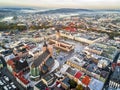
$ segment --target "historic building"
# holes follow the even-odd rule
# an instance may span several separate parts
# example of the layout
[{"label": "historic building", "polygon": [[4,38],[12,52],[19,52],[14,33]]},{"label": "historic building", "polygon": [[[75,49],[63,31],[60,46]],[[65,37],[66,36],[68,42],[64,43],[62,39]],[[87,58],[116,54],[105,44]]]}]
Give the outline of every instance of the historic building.
[{"label": "historic building", "polygon": [[49,71],[50,71],[54,64],[54,60],[52,56],[53,52],[53,49],[51,45],[47,45],[45,41],[44,43],[41,54],[35,59],[30,68],[31,75],[31,79],[35,80],[39,80],[40,75],[41,75],[48,72]]}]

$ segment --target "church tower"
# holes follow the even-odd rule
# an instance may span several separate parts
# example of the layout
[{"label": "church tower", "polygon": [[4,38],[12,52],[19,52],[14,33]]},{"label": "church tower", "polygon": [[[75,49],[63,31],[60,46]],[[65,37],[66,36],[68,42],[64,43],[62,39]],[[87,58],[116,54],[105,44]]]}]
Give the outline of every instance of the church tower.
[{"label": "church tower", "polygon": [[45,52],[46,51],[48,46],[46,42],[45,40],[42,48],[42,51]]},{"label": "church tower", "polygon": [[51,45],[47,45],[46,41],[45,40],[43,46],[42,51],[44,52],[48,50],[49,51],[51,56],[53,55],[53,46]]},{"label": "church tower", "polygon": [[60,32],[61,31],[57,30],[56,35],[56,40],[59,40],[60,38]]}]

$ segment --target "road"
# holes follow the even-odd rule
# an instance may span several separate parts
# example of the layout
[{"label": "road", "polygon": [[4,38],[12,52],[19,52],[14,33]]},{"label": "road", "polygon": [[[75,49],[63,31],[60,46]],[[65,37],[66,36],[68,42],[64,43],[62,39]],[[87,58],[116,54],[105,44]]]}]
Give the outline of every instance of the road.
[{"label": "road", "polygon": [[8,71],[6,63],[3,57],[1,55],[0,58],[2,62],[4,67],[3,68],[1,71],[4,75],[8,76],[12,81],[12,82],[16,83],[15,84],[19,89],[20,90],[25,90],[25,88],[24,88],[17,82],[15,78],[12,74],[13,73],[9,72],[9,69]]},{"label": "road", "polygon": [[118,60],[120,54],[120,50],[118,51],[117,52],[117,53],[114,58],[113,61],[113,63],[117,63],[117,59]]},{"label": "road", "polygon": [[20,90],[27,90],[21,86],[16,80],[14,76],[13,76],[11,72],[9,72],[9,70],[5,67],[4,67],[1,72],[5,74],[7,76],[12,80],[12,82],[16,83],[15,84],[19,89]]},{"label": "road", "polygon": [[3,57],[1,55],[0,58],[2,62],[4,67],[8,66],[7,65]]}]

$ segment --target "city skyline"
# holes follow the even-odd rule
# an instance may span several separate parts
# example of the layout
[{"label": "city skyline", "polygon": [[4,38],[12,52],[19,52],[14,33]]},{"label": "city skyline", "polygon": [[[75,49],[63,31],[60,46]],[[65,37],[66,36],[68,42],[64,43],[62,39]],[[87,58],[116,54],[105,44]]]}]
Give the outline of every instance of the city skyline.
[{"label": "city skyline", "polygon": [[120,90],[120,4],[119,6],[120,0],[59,0],[0,0],[0,90]]},{"label": "city skyline", "polygon": [[77,8],[92,9],[120,9],[120,4],[119,6],[120,1],[118,0],[61,0],[63,1],[57,0],[51,0],[53,1],[47,0],[1,0],[0,2],[0,6],[3,7],[38,7],[42,8],[40,7],[45,8]]}]

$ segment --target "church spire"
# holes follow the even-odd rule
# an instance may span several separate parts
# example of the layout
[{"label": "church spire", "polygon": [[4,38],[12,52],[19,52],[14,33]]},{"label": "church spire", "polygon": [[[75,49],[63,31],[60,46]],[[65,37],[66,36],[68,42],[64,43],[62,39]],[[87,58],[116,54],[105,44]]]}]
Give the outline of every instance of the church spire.
[{"label": "church spire", "polygon": [[47,44],[45,40],[43,46],[43,47],[47,47]]}]

